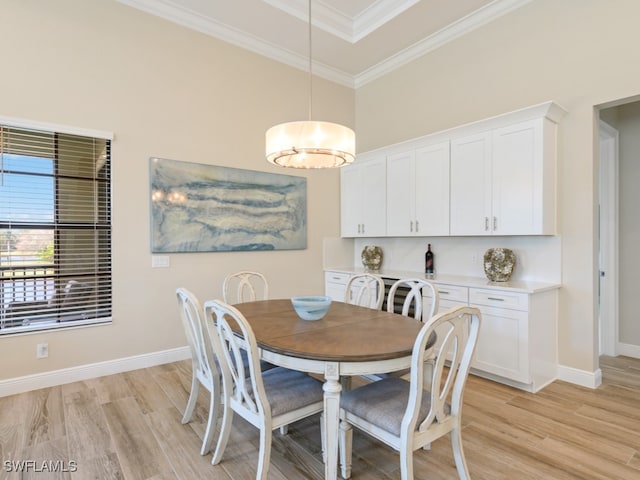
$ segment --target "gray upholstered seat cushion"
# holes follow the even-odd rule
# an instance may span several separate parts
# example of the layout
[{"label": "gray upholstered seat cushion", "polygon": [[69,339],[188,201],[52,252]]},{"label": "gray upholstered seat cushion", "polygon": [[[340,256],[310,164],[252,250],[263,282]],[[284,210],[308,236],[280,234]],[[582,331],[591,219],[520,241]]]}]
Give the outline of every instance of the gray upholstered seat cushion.
[{"label": "gray upholstered seat cushion", "polygon": [[272,411],[272,416],[276,416],[314,403],[323,401],[323,386],[322,382],[302,372],[296,371],[281,367],[276,367],[263,372],[262,378],[264,386]]},{"label": "gray upholstered seat cushion", "polygon": [[[399,437],[401,423],[407,408],[409,393],[409,382],[400,378],[388,377],[383,379],[343,393],[341,397],[341,408],[360,417],[382,429]],[[426,417],[430,408],[430,397],[426,391],[422,398],[418,424]]]}]

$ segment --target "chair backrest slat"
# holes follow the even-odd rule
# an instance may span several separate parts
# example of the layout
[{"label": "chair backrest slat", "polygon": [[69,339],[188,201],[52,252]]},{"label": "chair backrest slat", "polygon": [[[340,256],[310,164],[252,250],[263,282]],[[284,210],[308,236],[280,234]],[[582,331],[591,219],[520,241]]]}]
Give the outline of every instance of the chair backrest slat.
[{"label": "chair backrest slat", "polygon": [[201,380],[211,384],[214,376],[218,374],[214,360],[214,348],[212,342],[213,340],[206,326],[202,308],[196,296],[188,290],[184,288],[177,288],[176,293],[183,324],[192,355],[192,365],[198,376]]},{"label": "chair backrest slat", "polygon": [[[379,276],[365,273],[352,275],[347,282],[345,293],[345,303],[358,305],[380,310],[384,300],[384,280]],[[353,294],[355,289],[355,295]]]},{"label": "chair backrest slat", "polygon": [[[271,415],[269,404],[266,400],[266,395],[262,379],[257,342],[250,325],[241,312],[234,307],[219,301],[214,300],[205,302],[205,311],[218,333],[220,351],[219,353],[223,382],[225,390],[225,397],[240,405],[244,408],[262,417]],[[246,365],[242,354],[243,350],[246,354]]]},{"label": "chair backrest slat", "polygon": [[223,283],[223,301],[228,304],[232,304],[260,300],[265,300],[269,298],[268,283],[265,276],[261,273],[253,271],[241,271],[227,276]]},{"label": "chair backrest slat", "polygon": [[[481,315],[477,307],[459,306],[437,315],[426,322],[416,340],[412,354],[411,385],[408,405],[403,422],[403,429],[406,421],[410,431],[424,431],[434,422],[442,423],[451,415],[457,416],[461,408],[463,391],[470,368],[471,361],[477,342]],[[427,341],[436,329],[441,340],[431,366],[433,371],[430,377],[430,385],[424,386],[425,350]],[[419,409],[423,395],[430,395],[430,409],[425,418],[418,418]]]},{"label": "chair backrest slat", "polygon": [[[438,311],[439,305],[439,297],[437,288],[430,282],[423,279],[415,278],[408,278],[396,281],[389,289],[387,300],[387,311],[394,312],[396,294],[400,287],[405,287],[402,289],[405,296],[402,305],[401,314],[407,316],[413,305],[413,317],[421,321],[425,321],[431,318]],[[427,314],[423,316],[423,290],[427,290],[431,299],[431,304]]]}]

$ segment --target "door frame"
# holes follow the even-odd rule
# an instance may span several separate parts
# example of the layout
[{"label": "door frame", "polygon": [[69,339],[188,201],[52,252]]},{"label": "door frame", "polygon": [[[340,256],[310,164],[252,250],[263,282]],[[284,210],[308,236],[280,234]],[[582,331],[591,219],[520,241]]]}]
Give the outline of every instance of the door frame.
[{"label": "door frame", "polygon": [[598,322],[599,328],[599,351],[600,355],[616,356],[619,349],[619,322],[618,255],[619,203],[618,199],[619,183],[619,133],[614,127],[599,119],[599,209],[598,213],[599,223],[599,255],[598,280],[599,290],[598,294],[599,316]]}]

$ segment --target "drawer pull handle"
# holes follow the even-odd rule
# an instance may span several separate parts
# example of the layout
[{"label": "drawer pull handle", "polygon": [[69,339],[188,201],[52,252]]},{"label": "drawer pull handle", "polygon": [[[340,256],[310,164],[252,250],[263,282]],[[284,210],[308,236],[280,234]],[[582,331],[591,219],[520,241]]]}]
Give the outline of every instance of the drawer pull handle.
[{"label": "drawer pull handle", "polygon": [[442,294],[447,295],[451,293],[449,291],[445,291],[441,290],[440,289],[439,294]]},{"label": "drawer pull handle", "polygon": [[488,297],[486,298],[489,300],[494,301],[498,301],[502,302],[506,300],[502,298]]}]

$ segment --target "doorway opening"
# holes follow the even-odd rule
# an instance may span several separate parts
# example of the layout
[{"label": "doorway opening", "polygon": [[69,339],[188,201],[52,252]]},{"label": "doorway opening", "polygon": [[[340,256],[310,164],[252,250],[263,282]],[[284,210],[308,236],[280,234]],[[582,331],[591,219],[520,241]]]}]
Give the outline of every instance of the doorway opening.
[{"label": "doorway opening", "polygon": [[600,355],[622,355],[640,359],[640,323],[636,316],[637,273],[640,268],[640,254],[637,250],[637,245],[640,240],[640,217],[636,207],[640,201],[640,191],[637,187],[640,182],[640,118],[640,96],[600,105],[597,111],[599,118],[598,138],[599,174],[599,288],[598,295],[599,317],[599,343],[598,348]]}]

